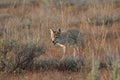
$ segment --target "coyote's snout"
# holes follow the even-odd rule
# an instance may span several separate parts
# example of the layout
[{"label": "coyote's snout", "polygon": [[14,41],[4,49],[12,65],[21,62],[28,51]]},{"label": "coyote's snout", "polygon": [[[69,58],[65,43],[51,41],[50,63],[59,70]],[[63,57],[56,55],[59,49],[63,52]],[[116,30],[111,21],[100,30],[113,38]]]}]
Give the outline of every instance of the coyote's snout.
[{"label": "coyote's snout", "polygon": [[62,47],[63,49],[64,55],[66,52],[66,48],[69,46],[73,46],[74,48],[74,57],[76,53],[76,50],[79,54],[80,50],[79,52],[81,46],[82,48],[86,47],[84,45],[84,41],[82,36],[79,30],[73,29],[68,30],[63,32],[63,31],[60,30],[62,29],[57,29],[59,30],[55,31],[52,29],[50,29],[51,37],[52,41],[54,45],[56,44]]}]

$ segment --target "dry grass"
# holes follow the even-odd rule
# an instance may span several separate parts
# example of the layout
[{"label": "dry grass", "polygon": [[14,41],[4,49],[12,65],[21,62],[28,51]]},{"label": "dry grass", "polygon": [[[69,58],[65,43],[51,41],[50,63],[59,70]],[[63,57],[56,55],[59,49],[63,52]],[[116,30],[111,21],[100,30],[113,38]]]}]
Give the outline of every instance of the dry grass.
[{"label": "dry grass", "polygon": [[[40,3],[41,0],[36,3],[36,2],[29,3],[22,5],[15,5],[8,7],[3,8],[5,7],[0,8],[0,49],[2,50],[0,53],[0,59],[1,57],[1,53],[4,54],[2,53],[7,54],[7,60],[10,60],[15,55],[12,55],[12,54],[17,47],[13,46],[16,48],[11,47],[12,46],[17,44],[8,43],[7,50],[4,43],[9,40],[16,41],[20,48],[16,50],[15,51],[19,51],[23,45],[27,43],[31,44],[35,44],[35,47],[40,47],[38,46],[44,45],[45,49],[42,47],[37,49],[35,49],[39,51],[46,50],[46,53],[38,58],[34,58],[35,63],[37,66],[35,70],[35,68],[31,71],[23,70],[19,73],[14,72],[13,74],[8,74],[4,71],[3,70],[0,74],[0,79],[5,80],[39,80],[37,79],[44,80],[118,80],[120,79],[119,74],[120,76],[120,38],[120,1],[118,0],[112,0],[112,2],[108,0],[99,2],[101,0],[97,0],[94,2],[95,0],[91,0],[84,5],[84,7],[80,6],[74,6],[74,4],[71,5],[63,4],[63,1],[61,0],[60,4],[60,8],[55,6],[52,2],[51,5],[47,5]],[[64,30],[71,29],[76,29],[80,30],[83,35],[85,42],[85,44],[86,48],[79,54],[84,54],[84,58],[85,64],[84,68],[81,69],[74,72],[65,68],[65,70],[61,70],[56,68],[56,64],[58,68],[62,66],[57,64],[59,64],[63,63],[62,68],[66,67],[66,64],[70,69],[73,69],[77,66],[78,69],[79,65],[75,63],[76,57],[75,59],[71,58],[66,58],[62,63],[61,58],[63,54],[63,53],[62,49],[58,46],[54,46],[51,42],[50,34],[49,29],[52,28],[56,29],[60,27]],[[3,68],[5,65],[0,60],[0,68]],[[72,55],[72,49],[70,48],[68,54],[65,55]],[[43,70],[40,69],[41,65],[44,67]],[[23,53],[29,53],[29,49],[27,52],[24,51]],[[10,65],[9,61],[5,61]],[[42,65],[40,60],[38,59],[42,60]],[[66,63],[66,59],[69,61]],[[51,66],[47,68],[46,66]],[[11,48],[12,48],[13,51],[11,51]],[[73,67],[71,68],[71,64]],[[55,66],[52,65],[55,64]],[[53,58],[50,57],[55,57]]]}]

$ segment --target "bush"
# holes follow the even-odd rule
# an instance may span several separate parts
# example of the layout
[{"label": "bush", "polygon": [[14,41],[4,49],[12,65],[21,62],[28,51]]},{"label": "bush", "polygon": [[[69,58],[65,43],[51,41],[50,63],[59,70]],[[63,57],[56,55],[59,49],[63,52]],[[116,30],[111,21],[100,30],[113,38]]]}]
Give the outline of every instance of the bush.
[{"label": "bush", "polygon": [[110,26],[113,24],[113,20],[112,17],[107,16],[99,13],[97,13],[95,14],[89,18],[88,18],[87,22],[89,23],[87,24],[99,26],[105,25]]},{"label": "bush", "polygon": [[115,60],[116,62],[117,57],[116,59],[116,55],[112,55],[108,54],[110,55],[104,55],[100,60],[99,69],[112,69],[112,67]]},{"label": "bush", "polygon": [[2,43],[2,48],[0,49],[1,53],[0,51],[1,55],[0,60],[0,68],[7,72],[13,72],[17,70],[18,69],[28,69],[28,70],[32,69],[32,67],[34,60],[35,57],[38,57],[44,53],[45,53],[45,48],[42,46],[36,46],[36,44],[32,43],[26,43],[22,45],[17,44],[15,41],[13,41],[7,40],[9,41],[5,41],[3,45]]},{"label": "bush", "polygon": [[62,58],[59,63],[59,68],[62,70],[75,71],[77,71],[82,68],[82,66],[86,65],[85,64],[84,60],[81,58],[77,56],[77,57],[70,56],[66,56]]},{"label": "bush", "polygon": [[42,70],[40,69],[47,70],[52,70],[58,68],[58,60],[54,58],[50,57],[50,58],[41,59],[39,58],[36,60],[34,66],[35,64],[35,70]]},{"label": "bush", "polygon": [[78,7],[82,9],[84,9],[88,8],[89,4],[88,6],[89,1],[85,0],[60,0],[62,1],[54,0],[41,0],[41,1],[44,5],[49,6],[53,4],[55,5],[55,7],[60,9],[61,7],[72,6]]}]

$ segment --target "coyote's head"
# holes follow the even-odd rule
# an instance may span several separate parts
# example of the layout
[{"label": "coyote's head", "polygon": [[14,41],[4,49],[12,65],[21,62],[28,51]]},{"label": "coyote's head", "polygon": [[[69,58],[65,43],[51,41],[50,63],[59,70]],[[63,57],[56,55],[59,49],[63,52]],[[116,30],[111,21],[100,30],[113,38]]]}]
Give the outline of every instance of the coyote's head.
[{"label": "coyote's head", "polygon": [[61,35],[61,29],[60,28],[56,31],[55,31],[52,29],[50,29],[51,37],[53,44],[60,43],[62,39],[60,38],[62,38]]}]

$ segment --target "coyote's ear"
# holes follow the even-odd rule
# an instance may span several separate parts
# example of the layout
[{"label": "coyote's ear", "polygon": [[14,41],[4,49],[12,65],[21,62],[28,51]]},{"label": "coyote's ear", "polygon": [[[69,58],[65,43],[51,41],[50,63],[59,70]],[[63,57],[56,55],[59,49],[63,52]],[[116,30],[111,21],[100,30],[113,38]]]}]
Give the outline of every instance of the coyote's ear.
[{"label": "coyote's ear", "polygon": [[54,39],[54,35],[55,31],[52,29],[50,29],[50,31],[52,42]]},{"label": "coyote's ear", "polygon": [[50,29],[50,32],[54,33],[56,32],[52,29]]},{"label": "coyote's ear", "polygon": [[58,27],[58,32],[61,33],[61,29],[59,28]]}]

